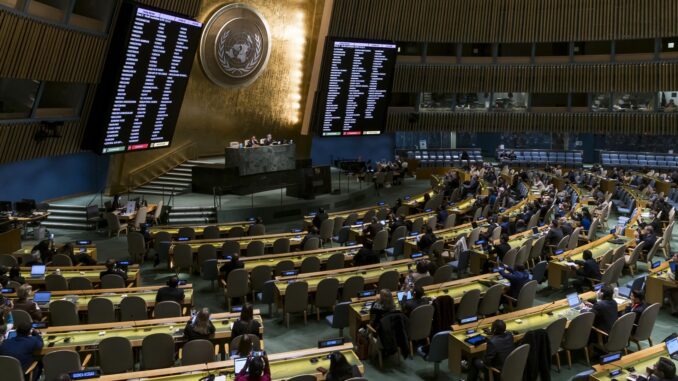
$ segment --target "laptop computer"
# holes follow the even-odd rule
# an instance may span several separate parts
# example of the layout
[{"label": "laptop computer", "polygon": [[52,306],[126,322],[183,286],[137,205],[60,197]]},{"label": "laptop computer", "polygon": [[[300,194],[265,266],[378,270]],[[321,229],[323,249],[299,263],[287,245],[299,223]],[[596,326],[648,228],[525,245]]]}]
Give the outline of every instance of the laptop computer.
[{"label": "laptop computer", "polygon": [[236,375],[240,373],[245,366],[247,361],[247,357],[239,357],[241,358],[236,358],[234,361],[234,371]]},{"label": "laptop computer", "polygon": [[575,309],[580,309],[582,305],[581,299],[580,299],[578,294],[576,293],[572,293],[567,295],[567,301],[570,308]]},{"label": "laptop computer", "polygon": [[46,270],[46,266],[44,265],[33,265],[31,268],[31,278],[40,278],[44,277]]},{"label": "laptop computer", "polygon": [[50,303],[51,297],[51,292],[47,291],[39,291],[41,292],[36,292],[34,295],[33,300],[37,305],[41,307],[46,305]]},{"label": "laptop computer", "polygon": [[618,295],[623,298],[630,299],[631,291],[631,289],[627,287],[619,287],[618,290]]},{"label": "laptop computer", "polygon": [[408,300],[412,299],[412,295],[410,291],[404,292],[406,291],[399,291],[397,294],[398,301],[399,301],[402,303]]},{"label": "laptop computer", "polygon": [[670,357],[675,360],[678,360],[678,338],[674,338],[670,340],[669,339],[666,343],[667,351],[668,352]]}]

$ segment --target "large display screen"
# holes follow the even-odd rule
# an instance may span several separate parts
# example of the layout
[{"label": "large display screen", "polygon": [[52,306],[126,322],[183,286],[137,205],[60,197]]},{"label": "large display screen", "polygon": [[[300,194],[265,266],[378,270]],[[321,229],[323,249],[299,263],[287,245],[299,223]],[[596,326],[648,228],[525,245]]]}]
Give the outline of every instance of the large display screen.
[{"label": "large display screen", "polygon": [[99,153],[117,153],[170,147],[202,29],[201,23],[187,17],[137,5],[130,2],[124,2],[119,14],[104,70],[89,118],[83,148],[93,150]]},{"label": "large display screen", "polygon": [[377,135],[382,133],[386,121],[397,54],[397,45],[390,42],[335,39],[328,39],[323,64],[324,68],[316,103],[317,110],[316,129],[321,136],[344,136]]}]

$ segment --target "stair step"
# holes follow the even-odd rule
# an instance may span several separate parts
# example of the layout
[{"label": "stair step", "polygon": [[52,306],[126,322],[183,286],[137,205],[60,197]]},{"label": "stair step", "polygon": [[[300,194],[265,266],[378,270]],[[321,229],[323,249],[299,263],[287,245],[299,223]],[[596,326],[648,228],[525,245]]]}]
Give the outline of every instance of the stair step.
[{"label": "stair step", "polygon": [[192,218],[173,218],[171,217],[167,219],[170,224],[191,224],[212,223],[216,223],[218,219],[214,218],[204,218],[200,219]]},{"label": "stair step", "polygon": [[55,215],[51,215],[45,220],[51,222],[57,221],[74,222],[80,222],[84,223],[88,220],[83,216],[67,216]]},{"label": "stair step", "polygon": [[149,183],[135,190],[135,193],[138,193],[139,191],[146,190],[161,191],[162,193],[163,189],[166,193],[170,193],[172,191],[181,191],[186,189],[186,187],[174,185],[156,185],[152,183]]},{"label": "stair step", "polygon": [[215,211],[217,209],[212,206],[182,206],[180,207],[176,206],[178,207],[173,207],[172,212],[178,211],[182,211],[180,212],[187,211],[200,211],[204,210]]},{"label": "stair step", "polygon": [[152,182],[158,181],[177,182],[190,184],[192,180],[191,176],[177,176],[168,173],[168,174],[159,177],[155,180]]},{"label": "stair step", "polygon": [[192,169],[186,169],[176,168],[174,169],[169,171],[164,175],[168,175],[175,176],[185,178],[190,178],[192,175]]},{"label": "stair step", "polygon": [[196,213],[190,213],[184,212],[176,213],[172,212],[171,214],[170,212],[170,217],[184,218],[193,217],[199,218],[206,217],[216,217],[217,214],[212,212]]},{"label": "stair step", "polygon": [[67,210],[51,209],[51,208],[47,210],[50,214],[49,219],[53,216],[76,216],[82,218],[86,217],[87,213],[86,210]]},{"label": "stair step", "polygon": [[58,204],[49,204],[49,210],[66,210],[85,211],[87,207],[80,205]]},{"label": "stair step", "polygon": [[158,186],[160,187],[165,186],[165,188],[182,188],[180,189],[186,188],[191,185],[191,182],[182,182],[162,181],[155,180],[143,186]]},{"label": "stair step", "polygon": [[87,230],[94,230],[96,227],[93,223],[84,223],[62,222],[53,222],[45,221],[40,225],[46,228],[68,229]]},{"label": "stair step", "polygon": [[[165,192],[154,190],[149,190],[151,189],[146,190],[140,188],[138,189],[134,190],[135,194],[146,195],[155,195],[162,196],[163,194],[167,195],[167,192]],[[176,192],[175,195],[177,194]]]}]

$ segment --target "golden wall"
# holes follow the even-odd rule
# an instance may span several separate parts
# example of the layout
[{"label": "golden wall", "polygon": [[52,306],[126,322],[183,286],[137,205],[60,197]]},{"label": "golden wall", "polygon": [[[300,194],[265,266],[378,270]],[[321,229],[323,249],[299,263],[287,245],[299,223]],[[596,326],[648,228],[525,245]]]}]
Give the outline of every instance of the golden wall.
[{"label": "golden wall", "polygon": [[[194,64],[175,133],[173,147],[179,147],[192,141],[199,155],[222,155],[224,148],[232,141],[241,141],[253,135],[263,137],[270,132],[277,139],[294,139],[297,144],[298,157],[307,157],[310,153],[310,137],[299,135],[315,53],[325,0],[238,0],[255,8],[268,20],[272,42],[270,59],[264,73],[250,86],[238,89],[225,89],[212,83],[203,72],[197,57]],[[128,173],[149,166],[170,150],[123,154],[112,157],[109,175],[109,192],[125,191],[128,183]],[[234,1],[214,0],[203,0],[197,19],[205,23],[216,9]]]}]

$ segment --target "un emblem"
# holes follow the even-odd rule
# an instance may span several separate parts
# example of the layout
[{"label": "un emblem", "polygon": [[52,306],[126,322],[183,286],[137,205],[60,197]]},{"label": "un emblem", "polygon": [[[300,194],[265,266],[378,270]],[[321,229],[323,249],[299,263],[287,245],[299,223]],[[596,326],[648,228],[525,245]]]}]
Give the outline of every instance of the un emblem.
[{"label": "un emblem", "polygon": [[244,4],[237,3],[226,5],[218,9],[209,19],[206,24],[201,38],[200,55],[201,65],[208,78],[217,85],[228,88],[245,87],[254,82],[265,70],[270,54],[270,34],[267,22],[256,10]]}]

